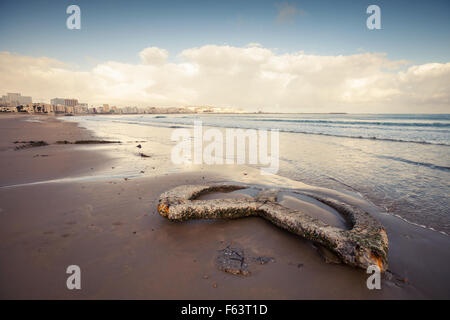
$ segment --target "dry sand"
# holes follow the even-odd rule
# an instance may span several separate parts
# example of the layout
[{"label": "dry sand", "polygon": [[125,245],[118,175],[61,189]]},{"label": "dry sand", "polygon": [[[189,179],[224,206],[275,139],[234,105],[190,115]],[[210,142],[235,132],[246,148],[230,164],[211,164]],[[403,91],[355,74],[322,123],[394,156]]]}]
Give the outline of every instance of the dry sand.
[{"label": "dry sand", "polygon": [[[93,138],[92,134],[71,123],[61,122],[51,117],[42,117],[40,122],[26,122],[30,117],[15,115],[1,116],[0,121],[0,275],[0,299],[95,299],[102,298],[127,299],[131,298],[146,299],[359,299],[450,298],[450,287],[447,266],[450,261],[449,237],[413,226],[391,216],[379,216],[387,229],[391,247],[389,255],[390,269],[399,275],[395,281],[383,280],[381,290],[368,290],[366,286],[367,273],[347,266],[325,263],[312,243],[282,230],[259,218],[248,218],[230,221],[192,221],[181,223],[170,222],[157,214],[156,207],[159,195],[170,188],[183,184],[215,183],[228,180],[219,170],[181,173],[129,179],[86,179],[36,184],[29,183],[67,177],[95,175],[97,169],[110,165],[113,161],[94,146],[88,148],[71,145],[52,145],[15,151],[13,141],[45,140],[50,143],[60,140],[76,140]],[[273,257],[275,261],[264,265],[250,264],[251,276],[237,276],[222,272],[215,265],[214,261],[220,249],[230,246],[243,248],[248,255]],[[82,290],[67,290],[66,285],[66,267],[73,264],[80,266]]]}]

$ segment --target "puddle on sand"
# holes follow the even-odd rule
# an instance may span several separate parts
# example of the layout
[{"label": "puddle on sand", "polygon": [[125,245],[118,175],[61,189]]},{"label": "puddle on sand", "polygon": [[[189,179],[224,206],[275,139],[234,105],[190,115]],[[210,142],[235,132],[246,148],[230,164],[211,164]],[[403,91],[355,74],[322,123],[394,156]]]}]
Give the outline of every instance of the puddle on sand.
[{"label": "puddle on sand", "polygon": [[[307,196],[289,192],[280,192],[278,195],[277,202],[288,208],[301,211],[332,226],[342,229],[349,229],[352,227],[339,212],[319,201]],[[227,192],[212,192],[200,195],[196,200],[232,199],[246,199],[250,200],[257,195],[260,190],[253,188],[248,188]]]},{"label": "puddle on sand", "polygon": [[195,200],[204,200],[225,199],[249,199],[249,200],[253,199],[253,197],[257,195],[257,194],[260,190],[252,188],[244,188],[246,189],[241,189],[233,191],[227,192],[214,192],[203,194],[196,198]]},{"label": "puddle on sand", "polygon": [[350,223],[346,221],[344,217],[338,212],[334,209],[319,201],[310,197],[290,192],[280,192],[278,196],[277,202],[288,208],[301,211],[307,214],[312,217],[320,220],[332,226],[342,229],[349,230],[351,227]]}]

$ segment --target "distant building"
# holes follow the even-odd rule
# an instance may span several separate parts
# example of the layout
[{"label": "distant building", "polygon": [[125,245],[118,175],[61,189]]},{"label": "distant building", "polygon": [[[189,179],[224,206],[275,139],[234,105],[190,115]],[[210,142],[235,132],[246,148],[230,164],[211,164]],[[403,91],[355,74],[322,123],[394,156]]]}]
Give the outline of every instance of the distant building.
[{"label": "distant building", "polygon": [[78,105],[78,100],[76,99],[64,99],[64,105],[67,107],[76,107],[74,106]]},{"label": "distant building", "polygon": [[60,104],[56,104],[58,105],[54,105],[54,109],[55,113],[65,113],[65,106]]},{"label": "distant building", "polygon": [[0,106],[0,112],[17,112],[17,108],[15,107],[4,106]]},{"label": "distant building", "polygon": [[65,104],[65,99],[61,98],[55,98],[50,100],[51,104],[57,106],[55,105],[60,105],[64,106]]},{"label": "distant building", "polygon": [[54,109],[52,105],[51,104],[43,103],[35,103],[31,104],[28,104],[22,111],[22,112],[25,111],[29,113],[43,113],[47,114],[55,112],[54,111]]},{"label": "distant building", "polygon": [[122,112],[126,114],[135,114],[139,113],[139,111],[137,107],[124,107],[123,109],[122,107]]},{"label": "distant building", "polygon": [[53,99],[51,99],[51,104],[54,105],[61,105],[67,107],[74,107],[78,105],[78,101],[79,100],[75,99],[55,98]]},{"label": "distant building", "polygon": [[74,108],[76,107],[68,106],[63,107],[65,108],[65,112],[67,115],[67,113],[71,114],[75,113],[75,112]]},{"label": "distant building", "polygon": [[2,96],[2,103],[3,103],[9,106],[14,107],[21,105],[30,104],[32,103],[32,97],[28,96],[23,96],[22,97],[20,93],[7,93],[7,95],[6,96]]},{"label": "distant building", "polygon": [[54,111],[54,107],[50,104],[44,104],[42,105],[43,109],[43,112],[46,113],[53,113]]},{"label": "distant building", "polygon": [[88,113],[88,105],[85,103],[79,103],[79,104],[72,108],[74,108],[74,113],[79,114],[80,114]]}]

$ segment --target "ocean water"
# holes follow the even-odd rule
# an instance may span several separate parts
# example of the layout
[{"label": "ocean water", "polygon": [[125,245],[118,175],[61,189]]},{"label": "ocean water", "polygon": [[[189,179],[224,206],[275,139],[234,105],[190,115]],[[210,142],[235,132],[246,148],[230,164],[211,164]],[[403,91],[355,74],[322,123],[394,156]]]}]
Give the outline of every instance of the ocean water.
[{"label": "ocean water", "polygon": [[345,114],[265,114],[239,115],[209,115],[188,115],[181,116],[163,115],[147,117],[139,116],[131,116],[129,119],[135,122],[149,122],[163,124],[193,124],[193,119],[202,121],[204,125],[222,127],[265,129],[275,128],[285,132],[326,135],[332,136],[371,139],[378,139],[392,141],[450,145],[450,114],[444,114],[416,115],[412,114],[404,115],[367,115]]},{"label": "ocean water", "polygon": [[[170,128],[182,126],[190,128],[196,120],[202,122],[204,126],[228,128],[278,129],[280,133],[280,168],[277,174],[316,186],[351,190],[359,193],[389,214],[393,214],[407,221],[450,235],[450,114],[437,115],[419,114],[388,115],[328,114],[203,114],[201,115],[138,115],[70,117],[70,121],[80,121],[84,127],[100,132],[104,136],[134,139],[149,139],[149,128],[156,126]],[[167,144],[170,145],[170,136],[166,136]]]}]

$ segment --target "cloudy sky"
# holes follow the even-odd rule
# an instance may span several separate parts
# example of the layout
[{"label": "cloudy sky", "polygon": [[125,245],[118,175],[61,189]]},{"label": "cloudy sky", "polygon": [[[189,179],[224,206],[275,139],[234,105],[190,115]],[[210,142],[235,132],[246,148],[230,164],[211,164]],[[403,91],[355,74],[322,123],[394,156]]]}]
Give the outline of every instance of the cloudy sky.
[{"label": "cloudy sky", "polygon": [[[39,1],[5,0],[0,2],[0,94],[15,92],[33,96],[34,101],[47,101],[55,97],[77,98],[90,104],[106,103],[119,105],[160,106],[201,105],[232,106],[250,110],[293,112],[328,112],[333,111],[387,113],[406,113],[411,112],[450,113],[450,1],[305,1],[172,1],[96,1]],[[366,9],[372,3],[381,7],[381,30],[368,30],[366,26]],[[66,26],[66,7],[76,3],[81,9],[81,30],[69,30]]]}]

